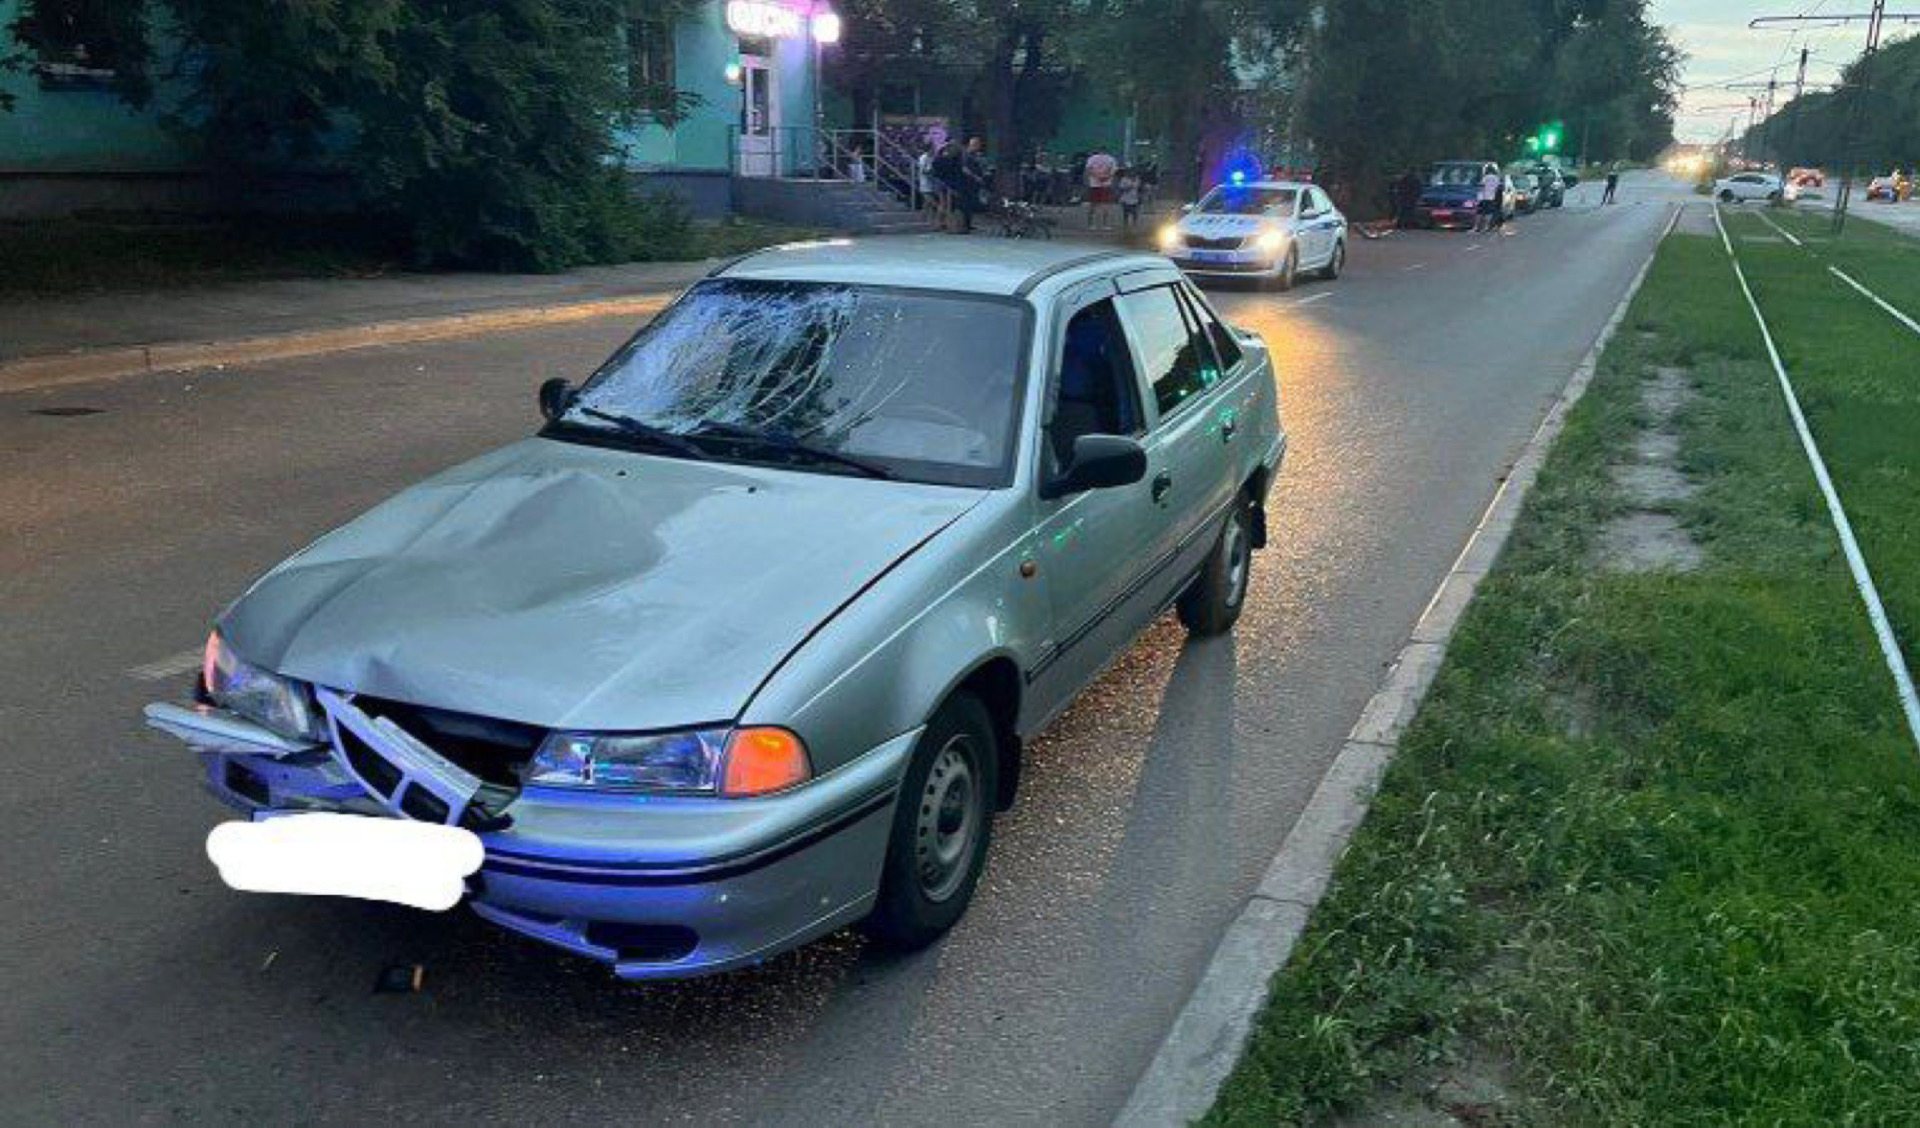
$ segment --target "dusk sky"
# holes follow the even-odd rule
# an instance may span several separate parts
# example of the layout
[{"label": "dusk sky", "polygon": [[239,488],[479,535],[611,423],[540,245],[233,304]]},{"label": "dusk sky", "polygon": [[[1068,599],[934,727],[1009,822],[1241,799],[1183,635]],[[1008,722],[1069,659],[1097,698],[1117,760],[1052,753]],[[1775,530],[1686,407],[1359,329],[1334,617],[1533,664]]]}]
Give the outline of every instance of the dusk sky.
[{"label": "dusk sky", "polygon": [[[1828,12],[1853,13],[1867,10],[1867,0],[1662,0],[1652,0],[1651,17],[1672,30],[1675,40],[1688,56],[1684,80],[1691,88],[1685,93],[1675,130],[1679,140],[1693,142],[1718,140],[1736,117],[1745,126],[1747,96],[1761,90],[1702,89],[1703,85],[1731,80],[1765,82],[1776,63],[1782,90],[1775,104],[1784,105],[1794,76],[1799,48],[1806,46],[1812,50],[1807,79],[1809,90],[1837,80],[1839,66],[1857,56],[1865,41],[1865,25],[1824,26],[1798,33],[1788,30],[1749,30],[1746,22],[1757,16]],[[1888,40],[1905,33],[1896,25],[1888,24]]]}]

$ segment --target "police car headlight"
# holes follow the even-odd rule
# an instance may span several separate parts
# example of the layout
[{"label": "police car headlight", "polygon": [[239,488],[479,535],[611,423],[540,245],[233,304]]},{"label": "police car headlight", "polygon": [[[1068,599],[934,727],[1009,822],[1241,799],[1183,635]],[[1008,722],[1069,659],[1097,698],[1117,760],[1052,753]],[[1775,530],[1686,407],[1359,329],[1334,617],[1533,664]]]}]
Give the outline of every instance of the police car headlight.
[{"label": "police car headlight", "polygon": [[1163,251],[1172,251],[1180,249],[1186,244],[1178,228],[1170,223],[1160,228],[1157,238],[1159,245]]},{"label": "police car headlight", "polygon": [[1287,237],[1285,233],[1277,230],[1267,230],[1257,236],[1254,242],[1255,247],[1258,251],[1270,255],[1278,255],[1285,247],[1287,243]]}]

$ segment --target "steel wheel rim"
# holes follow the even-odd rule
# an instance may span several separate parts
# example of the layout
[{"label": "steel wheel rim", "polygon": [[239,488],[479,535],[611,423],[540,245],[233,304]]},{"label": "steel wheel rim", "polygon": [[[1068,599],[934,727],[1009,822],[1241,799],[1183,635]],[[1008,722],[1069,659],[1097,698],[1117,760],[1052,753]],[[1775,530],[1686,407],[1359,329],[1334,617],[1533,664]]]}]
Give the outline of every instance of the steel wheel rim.
[{"label": "steel wheel rim", "polygon": [[967,735],[955,735],[937,752],[920,796],[915,827],[915,850],[916,870],[923,894],[931,901],[942,902],[954,895],[966,879],[982,819],[980,790],[973,764],[973,743]]},{"label": "steel wheel rim", "polygon": [[1242,521],[1235,519],[1230,521],[1226,533],[1226,552],[1228,564],[1228,606],[1236,606],[1244,599],[1250,571],[1250,555],[1247,535]]}]

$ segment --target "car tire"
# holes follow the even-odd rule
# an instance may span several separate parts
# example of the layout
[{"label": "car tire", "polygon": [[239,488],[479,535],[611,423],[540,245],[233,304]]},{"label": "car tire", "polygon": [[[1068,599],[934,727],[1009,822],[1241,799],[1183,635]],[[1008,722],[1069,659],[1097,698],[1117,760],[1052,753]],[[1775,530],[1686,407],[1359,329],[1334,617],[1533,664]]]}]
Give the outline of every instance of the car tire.
[{"label": "car tire", "polygon": [[1278,271],[1266,282],[1271,289],[1280,292],[1286,292],[1293,289],[1297,279],[1298,259],[1297,248],[1289,246],[1287,255]]},{"label": "car tire", "polygon": [[1254,525],[1251,500],[1243,492],[1237,498],[1219,537],[1194,580],[1177,601],[1176,610],[1181,622],[1191,634],[1204,637],[1224,634],[1233,628],[1243,609],[1250,582]]},{"label": "car tire", "polygon": [[861,928],[879,944],[901,952],[922,949],[940,938],[964,915],[985,865],[996,806],[999,739],[989,711],[977,697],[963,691],[952,696],[937,709],[920,736],[901,783],[875,907]]},{"label": "car tire", "polygon": [[1722,189],[1718,197],[1721,203],[1726,204],[1731,204],[1736,202],[1736,197],[1734,192],[1730,189]]},{"label": "car tire", "polygon": [[1337,240],[1326,264],[1319,273],[1322,278],[1330,281],[1338,278],[1343,268],[1346,254],[1346,244],[1344,238]]}]

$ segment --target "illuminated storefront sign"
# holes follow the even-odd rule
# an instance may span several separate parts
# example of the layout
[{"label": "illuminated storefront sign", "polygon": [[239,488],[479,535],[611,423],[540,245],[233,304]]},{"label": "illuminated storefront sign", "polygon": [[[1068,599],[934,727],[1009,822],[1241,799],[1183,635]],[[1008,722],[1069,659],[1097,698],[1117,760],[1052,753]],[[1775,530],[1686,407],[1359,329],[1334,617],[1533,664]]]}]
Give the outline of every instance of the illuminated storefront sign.
[{"label": "illuminated storefront sign", "polygon": [[802,34],[805,25],[800,13],[768,0],[728,0],[725,9],[726,24],[736,35],[752,38],[790,38]]}]

